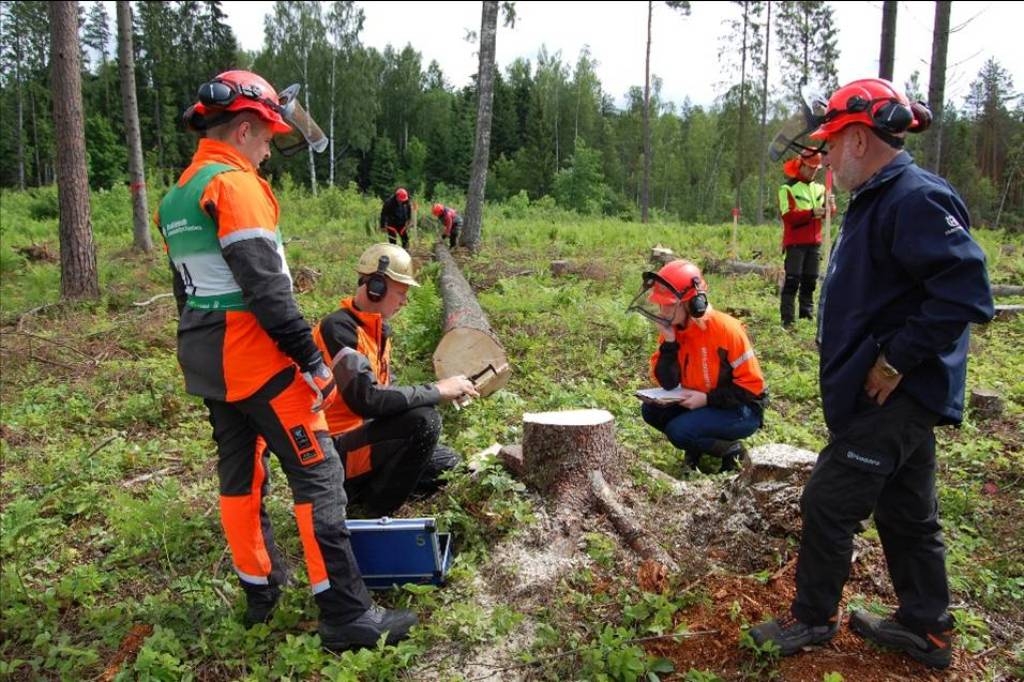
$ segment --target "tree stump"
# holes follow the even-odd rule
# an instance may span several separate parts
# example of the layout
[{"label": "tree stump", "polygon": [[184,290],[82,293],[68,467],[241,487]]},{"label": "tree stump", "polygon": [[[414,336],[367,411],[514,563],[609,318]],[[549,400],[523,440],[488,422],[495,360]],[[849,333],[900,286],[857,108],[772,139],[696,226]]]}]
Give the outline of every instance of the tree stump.
[{"label": "tree stump", "polygon": [[670,248],[658,244],[651,249],[649,259],[652,265],[659,267],[664,265],[678,258]]},{"label": "tree stump", "polygon": [[433,362],[436,376],[440,379],[461,374],[474,379],[481,396],[487,396],[506,385],[510,372],[505,351],[490,327],[486,316],[482,310],[471,288],[444,243],[439,241],[435,246],[435,257],[441,265],[439,287],[444,307],[443,335],[433,355]]},{"label": "tree stump", "polygon": [[997,418],[1002,415],[1004,408],[1004,402],[1002,397],[997,391],[981,388],[971,390],[969,402],[973,417],[984,420]]},{"label": "tree stump", "polygon": [[558,277],[563,276],[571,272],[569,260],[554,260],[550,262],[550,271],[553,277]]},{"label": "tree stump", "polygon": [[525,481],[544,495],[560,500],[568,495],[580,502],[589,497],[589,471],[597,469],[608,475],[621,469],[621,457],[616,440],[613,415],[607,411],[596,409],[573,410],[524,414],[522,451]]}]

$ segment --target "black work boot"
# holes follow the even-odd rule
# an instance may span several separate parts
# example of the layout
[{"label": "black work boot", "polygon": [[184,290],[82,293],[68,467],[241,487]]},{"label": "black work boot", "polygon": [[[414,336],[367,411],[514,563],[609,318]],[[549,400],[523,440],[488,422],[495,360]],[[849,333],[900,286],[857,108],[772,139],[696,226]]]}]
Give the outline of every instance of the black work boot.
[{"label": "black work boot", "polygon": [[341,652],[349,649],[375,647],[381,636],[386,633],[386,645],[393,645],[406,638],[411,628],[418,623],[418,618],[412,611],[405,609],[386,609],[377,605],[373,605],[359,617],[347,623],[339,624],[321,621],[318,629],[323,647],[334,652]]},{"label": "black work boot", "polygon": [[278,604],[281,593],[280,587],[275,586],[262,586],[258,589],[246,588],[247,606],[243,619],[244,627],[249,628],[256,624],[269,622]]},{"label": "black work boot", "polygon": [[850,628],[864,638],[876,644],[901,650],[916,660],[932,668],[944,669],[949,667],[952,657],[952,632],[917,634],[893,618],[883,618],[864,611],[855,611],[850,618]]},{"label": "black work boot", "polygon": [[760,646],[770,642],[778,646],[782,656],[788,656],[800,651],[803,647],[828,641],[838,632],[839,626],[838,617],[834,616],[827,625],[813,626],[800,622],[790,614],[788,614],[780,618],[767,621],[751,628],[749,632],[753,640]]},{"label": "black work boot", "polygon": [[720,472],[732,471],[736,469],[737,460],[746,455],[746,450],[741,441],[732,441],[716,440],[707,453],[721,459]]}]

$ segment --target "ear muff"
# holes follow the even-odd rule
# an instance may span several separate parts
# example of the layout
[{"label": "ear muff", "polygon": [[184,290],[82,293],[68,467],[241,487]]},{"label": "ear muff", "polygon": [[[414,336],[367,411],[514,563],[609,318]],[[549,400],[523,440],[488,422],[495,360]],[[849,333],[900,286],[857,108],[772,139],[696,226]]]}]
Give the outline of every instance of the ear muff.
[{"label": "ear muff", "polygon": [[872,119],[877,127],[885,132],[893,134],[899,134],[907,131],[914,121],[914,115],[910,108],[894,98],[883,102],[877,109],[871,112]]},{"label": "ear muff", "polygon": [[699,290],[701,279],[694,277],[692,281],[691,286],[699,292],[687,301],[687,307],[689,315],[695,318],[700,318],[706,314],[708,307],[708,300],[705,292]]},{"label": "ear muff", "polygon": [[366,289],[369,300],[374,302],[378,302],[384,298],[387,293],[388,287],[386,273],[390,265],[390,258],[386,255],[380,255],[376,272],[366,276]]}]

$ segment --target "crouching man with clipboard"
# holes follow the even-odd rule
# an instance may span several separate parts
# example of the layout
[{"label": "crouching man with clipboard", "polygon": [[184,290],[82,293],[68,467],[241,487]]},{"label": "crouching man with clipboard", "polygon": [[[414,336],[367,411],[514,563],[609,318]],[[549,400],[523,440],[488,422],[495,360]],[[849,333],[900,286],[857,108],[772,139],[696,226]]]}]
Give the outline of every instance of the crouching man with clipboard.
[{"label": "crouching man with clipboard", "polygon": [[696,470],[704,453],[721,460],[720,472],[736,469],[736,460],[746,452],[741,441],[762,426],[767,393],[760,366],[742,323],[728,314],[715,310],[708,301],[706,282],[697,266],[685,260],[674,260],[656,272],[643,272],[643,288],[627,309],[640,313],[655,323],[659,331],[659,346],[650,359],[651,375],[660,388],[638,391],[637,396],[643,401],[642,416],[647,423],[665,434],[673,445],[685,453],[685,464]]}]

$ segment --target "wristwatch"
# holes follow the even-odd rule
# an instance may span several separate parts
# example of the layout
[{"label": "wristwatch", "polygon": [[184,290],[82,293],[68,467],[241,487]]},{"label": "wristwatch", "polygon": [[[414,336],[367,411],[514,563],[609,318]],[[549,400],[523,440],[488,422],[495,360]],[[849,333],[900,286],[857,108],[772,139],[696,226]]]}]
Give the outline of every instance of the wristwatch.
[{"label": "wristwatch", "polygon": [[890,364],[884,354],[879,354],[876,364],[883,376],[891,379],[901,375],[900,371]]}]

